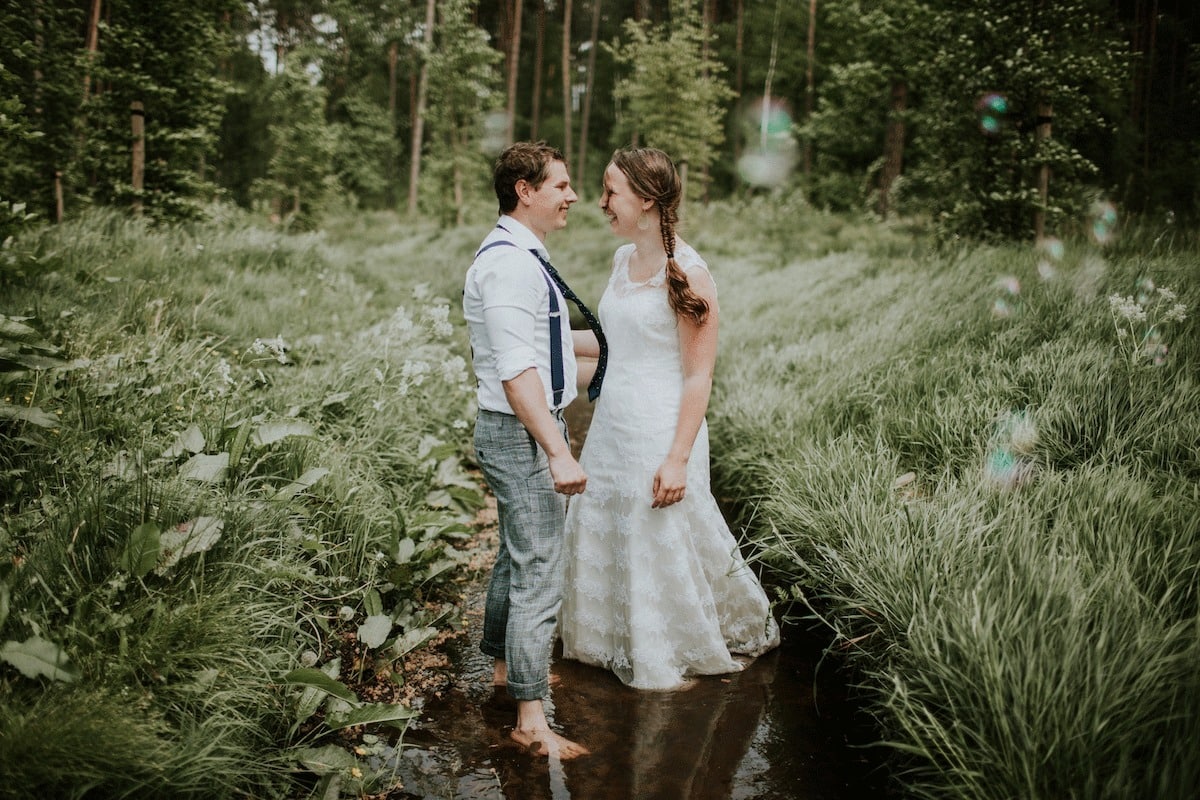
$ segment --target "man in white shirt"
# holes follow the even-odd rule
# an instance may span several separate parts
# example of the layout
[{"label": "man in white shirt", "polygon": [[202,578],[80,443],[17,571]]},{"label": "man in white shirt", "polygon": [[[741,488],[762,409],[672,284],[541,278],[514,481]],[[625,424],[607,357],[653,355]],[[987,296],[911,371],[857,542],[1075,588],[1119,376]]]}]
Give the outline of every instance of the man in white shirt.
[{"label": "man in white shirt", "polygon": [[500,545],[489,586],[481,650],[495,659],[494,682],[517,700],[517,721],[511,737],[532,753],[570,758],[587,753],[586,748],[550,730],[542,702],[549,693],[549,667],[562,591],[561,549],[567,496],[583,492],[588,478],[570,451],[562,410],[576,395],[576,363],[567,309],[544,247],[547,233],[565,228],[569,207],[579,199],[571,187],[563,154],[545,143],[516,142],[497,158],[493,179],[501,216],[496,227],[484,240],[466,276],[463,303],[478,384],[475,444],[477,460],[498,502]]}]

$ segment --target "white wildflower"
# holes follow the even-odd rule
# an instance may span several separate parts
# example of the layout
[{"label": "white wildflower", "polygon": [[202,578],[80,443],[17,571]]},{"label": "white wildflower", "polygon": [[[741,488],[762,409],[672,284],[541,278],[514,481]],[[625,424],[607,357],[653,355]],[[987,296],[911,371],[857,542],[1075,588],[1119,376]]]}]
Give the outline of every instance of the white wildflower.
[{"label": "white wildflower", "polygon": [[403,364],[402,371],[402,376],[413,385],[419,386],[424,382],[425,378],[431,371],[430,365],[424,361],[418,361],[408,360]]}]

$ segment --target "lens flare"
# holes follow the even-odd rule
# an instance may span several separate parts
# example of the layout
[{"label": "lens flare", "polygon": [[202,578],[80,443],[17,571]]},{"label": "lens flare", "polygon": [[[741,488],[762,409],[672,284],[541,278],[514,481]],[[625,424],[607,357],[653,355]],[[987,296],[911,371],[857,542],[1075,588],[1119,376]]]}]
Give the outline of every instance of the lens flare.
[{"label": "lens flare", "polygon": [[1156,285],[1152,278],[1147,277],[1143,277],[1136,283],[1136,297],[1137,303],[1144,306],[1149,304],[1157,299]]},{"label": "lens flare", "polygon": [[1118,213],[1116,207],[1109,201],[1098,201],[1091,206],[1089,214],[1090,222],[1090,229],[1092,237],[1097,244],[1106,245],[1112,242],[1116,238],[1118,219]]},{"label": "lens flare", "polygon": [[483,134],[480,140],[480,149],[485,153],[491,155],[498,155],[507,145],[506,139],[507,117],[503,112],[495,111],[486,115],[483,122]]},{"label": "lens flare", "polygon": [[737,169],[743,181],[753,186],[764,187],[775,187],[785,183],[794,168],[797,158],[797,145],[793,132],[793,121],[787,105],[782,100],[760,98],[748,104],[741,120],[742,128],[747,145],[745,154],[738,159]]},{"label": "lens flare", "polygon": [[1016,276],[1002,276],[995,281],[994,286],[999,295],[994,298],[991,307],[992,317],[999,319],[1010,318],[1020,313],[1020,283]]},{"label": "lens flare", "polygon": [[975,106],[980,130],[987,135],[995,135],[1001,132],[1004,127],[1009,108],[1009,104],[1007,98],[1001,94],[995,93],[988,93],[978,99]]}]

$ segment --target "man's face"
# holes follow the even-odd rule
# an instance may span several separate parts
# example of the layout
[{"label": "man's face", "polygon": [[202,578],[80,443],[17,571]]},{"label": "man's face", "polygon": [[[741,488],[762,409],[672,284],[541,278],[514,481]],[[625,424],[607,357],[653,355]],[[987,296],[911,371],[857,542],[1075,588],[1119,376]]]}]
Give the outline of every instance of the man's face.
[{"label": "man's face", "polygon": [[541,238],[551,231],[563,229],[566,225],[568,209],[579,198],[571,187],[566,165],[561,161],[556,160],[550,164],[546,178],[537,189],[524,182],[518,183],[518,194],[522,203],[526,206],[529,226]]}]

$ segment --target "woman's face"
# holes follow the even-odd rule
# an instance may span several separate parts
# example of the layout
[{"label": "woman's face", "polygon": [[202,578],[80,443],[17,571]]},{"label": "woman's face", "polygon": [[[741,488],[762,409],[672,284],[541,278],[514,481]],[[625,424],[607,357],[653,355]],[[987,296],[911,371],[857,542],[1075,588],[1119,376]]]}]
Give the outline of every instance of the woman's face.
[{"label": "woman's face", "polygon": [[652,203],[639,197],[633,192],[625,175],[615,164],[610,163],[605,171],[603,179],[603,191],[599,201],[599,206],[609,219],[610,227],[614,233],[625,238],[633,238],[638,234],[637,221],[640,216]]}]

